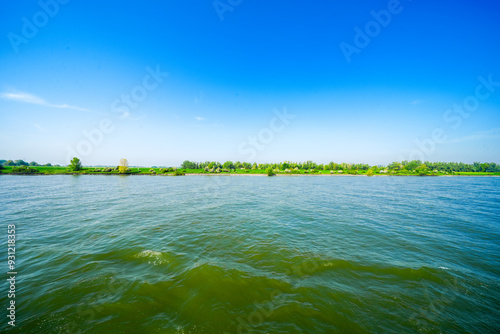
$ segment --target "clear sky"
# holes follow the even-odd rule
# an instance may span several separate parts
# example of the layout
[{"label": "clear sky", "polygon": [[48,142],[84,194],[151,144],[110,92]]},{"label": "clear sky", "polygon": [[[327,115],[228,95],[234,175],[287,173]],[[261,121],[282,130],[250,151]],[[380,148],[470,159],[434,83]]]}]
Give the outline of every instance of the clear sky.
[{"label": "clear sky", "polygon": [[500,3],[494,0],[462,1],[391,0],[387,1],[267,1],[233,0],[199,1],[176,0],[164,1],[8,1],[0,1],[0,158],[67,164],[71,155],[79,156],[85,165],[107,164],[116,165],[123,156],[132,165],[179,165],[183,161],[228,160],[258,162],[292,161],[388,163],[412,158],[433,161],[500,162]]}]

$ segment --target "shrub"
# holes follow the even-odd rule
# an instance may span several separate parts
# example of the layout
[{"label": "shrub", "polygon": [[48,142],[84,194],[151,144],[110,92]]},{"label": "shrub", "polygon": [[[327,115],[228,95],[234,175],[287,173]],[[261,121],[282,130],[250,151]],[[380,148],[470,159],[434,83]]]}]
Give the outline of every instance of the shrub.
[{"label": "shrub", "polygon": [[171,175],[176,176],[182,176],[186,174],[184,172],[179,170],[175,170],[173,174]]},{"label": "shrub", "polygon": [[120,161],[120,165],[116,168],[118,169],[119,173],[123,174],[128,173],[130,173],[130,169],[128,167],[128,163],[127,159],[123,159],[123,157]]},{"label": "shrub", "polygon": [[373,176],[374,174],[373,170],[371,169],[369,169],[366,173],[367,176]]},{"label": "shrub", "polygon": [[270,167],[266,169],[266,174],[269,176],[273,176],[275,175],[273,169]]},{"label": "shrub", "polygon": [[18,167],[13,167],[12,172],[12,173],[17,174],[32,174],[37,172],[39,171],[33,168],[30,168],[26,166],[23,165]]}]

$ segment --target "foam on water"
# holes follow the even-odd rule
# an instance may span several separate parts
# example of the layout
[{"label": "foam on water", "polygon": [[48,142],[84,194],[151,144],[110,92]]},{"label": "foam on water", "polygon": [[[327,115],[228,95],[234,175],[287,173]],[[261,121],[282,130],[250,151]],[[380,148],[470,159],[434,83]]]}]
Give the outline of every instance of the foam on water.
[{"label": "foam on water", "polygon": [[145,250],[133,256],[136,258],[145,258],[147,259],[149,264],[158,265],[160,265],[164,263],[168,263],[169,261],[167,260],[162,252],[160,252],[149,250]]}]

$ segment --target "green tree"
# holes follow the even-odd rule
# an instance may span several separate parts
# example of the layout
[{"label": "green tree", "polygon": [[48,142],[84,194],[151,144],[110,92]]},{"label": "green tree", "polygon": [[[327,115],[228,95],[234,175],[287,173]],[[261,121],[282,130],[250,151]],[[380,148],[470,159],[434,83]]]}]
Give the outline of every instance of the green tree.
[{"label": "green tree", "polygon": [[427,175],[428,171],[428,167],[424,164],[422,164],[415,169],[417,173],[421,176]]},{"label": "green tree", "polygon": [[187,160],[182,163],[181,167],[185,169],[195,169],[197,168],[197,164],[194,162],[192,162]]},{"label": "green tree", "polygon": [[390,170],[400,171],[398,170],[400,170],[402,165],[398,162],[394,162],[390,164],[386,167]]},{"label": "green tree", "polygon": [[405,167],[408,171],[415,170],[416,170],[416,168],[422,165],[422,162],[419,160],[413,160],[409,162],[408,162],[406,166]]},{"label": "green tree", "polygon": [[15,160],[14,162],[16,166],[28,166],[29,164],[23,160],[22,159],[20,160]]},{"label": "green tree", "polygon": [[228,170],[233,169],[235,168],[233,162],[229,161],[227,161],[223,164],[223,168]]},{"label": "green tree", "polygon": [[78,157],[73,157],[73,158],[70,162],[69,168],[73,171],[78,171],[82,168],[80,159],[76,158]]},{"label": "green tree", "polygon": [[373,170],[370,168],[366,173],[367,176],[373,176],[374,174]]}]

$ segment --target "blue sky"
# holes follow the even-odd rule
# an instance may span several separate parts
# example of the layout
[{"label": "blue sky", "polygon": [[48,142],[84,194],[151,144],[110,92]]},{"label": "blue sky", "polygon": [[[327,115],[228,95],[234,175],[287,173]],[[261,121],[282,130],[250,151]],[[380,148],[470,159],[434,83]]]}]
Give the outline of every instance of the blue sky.
[{"label": "blue sky", "polygon": [[107,164],[116,165],[123,156],[132,165],[179,165],[183,160],[254,161],[260,162],[291,161],[390,163],[399,160],[419,159],[433,161],[500,161],[500,4],[495,1],[393,1],[251,1],[247,0],[187,1],[46,1],[31,2],[1,1],[0,7],[0,158],[66,164],[71,155],[78,155],[85,165]]}]

